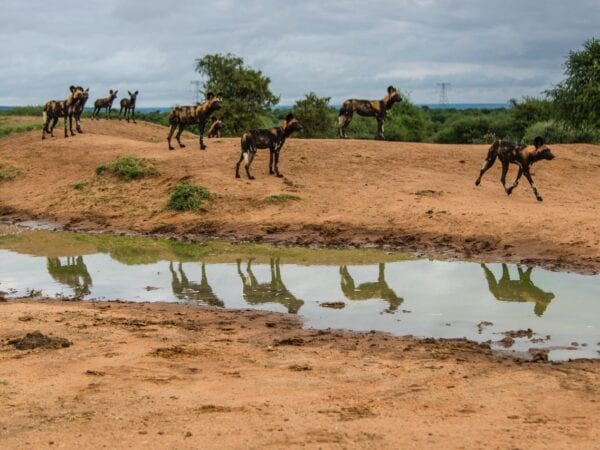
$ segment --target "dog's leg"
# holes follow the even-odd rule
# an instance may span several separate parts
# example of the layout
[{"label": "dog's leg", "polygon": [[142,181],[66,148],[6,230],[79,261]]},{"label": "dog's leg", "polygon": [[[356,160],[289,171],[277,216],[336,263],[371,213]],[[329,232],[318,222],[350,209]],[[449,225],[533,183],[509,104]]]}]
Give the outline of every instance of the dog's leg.
[{"label": "dog's leg", "polygon": [[174,147],[171,146],[171,139],[175,129],[177,126],[176,122],[175,124],[171,124],[169,133],[167,138],[169,151],[170,150],[174,150]]},{"label": "dog's leg", "polygon": [[184,129],[184,125],[185,124],[181,123],[179,125],[178,131],[176,135],[176,139],[181,149],[187,147],[183,144],[182,144],[180,139],[183,131]]},{"label": "dog's leg", "polygon": [[384,138],[384,131],[383,118],[381,117],[377,117],[377,134],[375,137],[376,140],[383,140]]},{"label": "dog's leg", "polygon": [[519,165],[519,168],[518,173],[512,185],[506,191],[508,195],[510,195],[514,189],[518,186],[519,182],[520,179],[523,173],[523,169],[521,165]]},{"label": "dog's leg", "polygon": [[250,151],[246,153],[247,157],[245,168],[248,179],[252,180],[256,178],[250,174],[250,167],[254,158],[256,152],[254,146],[250,147]]},{"label": "dog's leg", "polygon": [[509,163],[507,162],[502,161],[502,171],[500,180],[503,186],[508,195],[508,190],[506,186],[506,177],[509,167]]},{"label": "dog's leg", "polygon": [[274,167],[275,153],[275,147],[273,146],[271,147],[270,147],[269,166],[269,174],[272,175],[275,173],[274,170],[273,165]]},{"label": "dog's leg", "polygon": [[245,159],[247,159],[247,152],[246,152],[243,150],[242,150],[239,161],[237,162],[236,167],[236,178],[240,178],[239,169],[241,162]]},{"label": "dog's leg", "polygon": [[542,197],[537,190],[537,189],[529,172],[529,167],[525,167],[527,168],[524,168],[524,174],[531,186],[535,196],[538,201],[542,201],[543,199]]},{"label": "dog's leg", "polygon": [[57,124],[59,119],[58,117],[55,117],[52,122],[52,125],[50,127],[50,134],[52,138],[53,136],[54,138],[53,131]]},{"label": "dog's leg", "polygon": [[207,148],[203,141],[203,136],[205,127],[205,123],[204,122],[200,122],[199,125],[199,129],[200,135],[199,140],[200,146],[200,150],[204,150]]},{"label": "dog's leg", "polygon": [[475,182],[475,186],[479,186],[483,175],[488,170],[492,167],[496,159],[496,155],[494,153],[493,157],[488,156],[484,162],[480,171],[480,172],[479,176]]},{"label": "dog's leg", "polygon": [[347,129],[349,125],[352,120],[352,114],[350,113],[343,113],[338,117],[338,121],[340,137],[341,138],[347,139],[348,137],[347,133]]},{"label": "dog's leg", "polygon": [[274,165],[275,173],[277,177],[282,178],[283,176],[279,171],[278,167],[279,161],[279,157],[280,153],[279,149],[275,151],[274,158],[275,158]]}]

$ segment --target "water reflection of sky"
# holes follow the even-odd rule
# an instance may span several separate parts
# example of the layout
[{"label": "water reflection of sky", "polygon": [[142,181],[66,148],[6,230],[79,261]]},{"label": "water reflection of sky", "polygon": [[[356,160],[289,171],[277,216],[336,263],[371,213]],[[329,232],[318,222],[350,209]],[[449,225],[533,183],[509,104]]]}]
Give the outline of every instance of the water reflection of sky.
[{"label": "water reflection of sky", "polygon": [[[250,269],[258,284],[252,287],[247,281],[245,292],[236,262],[205,264],[206,280],[213,294],[229,308],[250,308],[283,312],[289,311],[286,306],[274,302],[249,304],[244,299],[244,295],[264,299],[271,291],[277,293],[273,300],[285,298],[300,306],[299,312],[308,326],[320,328],[345,328],[362,331],[379,330],[401,335],[445,337],[465,337],[479,341],[502,339],[501,331],[531,328],[541,336],[551,335],[553,339],[537,346],[567,346],[574,342],[588,344],[575,351],[556,352],[553,357],[599,357],[600,325],[600,277],[533,269],[529,286],[520,282],[516,266],[507,266],[511,280],[498,288],[503,296],[526,297],[531,301],[501,301],[491,291],[482,265],[475,263],[418,260],[386,263],[382,271],[379,265],[348,266],[347,270],[355,288],[355,300],[348,299],[342,289],[340,267],[331,266],[280,264],[280,278],[271,284],[271,265],[253,263]],[[172,287],[172,274],[167,261],[143,265],[125,265],[104,254],[95,254],[82,257],[92,282],[88,298],[140,301],[179,301]],[[46,296],[73,295],[73,287],[60,282],[49,274],[47,258],[24,255],[0,249],[0,290],[26,296],[27,288],[41,290]],[[202,263],[183,263],[182,269],[191,287],[183,292],[194,291],[202,282]],[[386,287],[403,300],[394,313],[389,313],[390,303],[380,299],[367,297],[380,291],[382,272]],[[534,298],[540,292],[548,293],[541,315],[536,314]],[[344,301],[345,309],[321,308],[320,302]],[[502,265],[489,264],[488,268],[498,281],[502,278]],[[494,323],[479,334],[477,326],[482,320]],[[525,349],[530,344],[525,339],[517,341],[513,349]],[[240,263],[240,271],[248,280],[247,259]],[[180,270],[175,262],[174,271]],[[66,257],[60,261],[66,265]]]}]

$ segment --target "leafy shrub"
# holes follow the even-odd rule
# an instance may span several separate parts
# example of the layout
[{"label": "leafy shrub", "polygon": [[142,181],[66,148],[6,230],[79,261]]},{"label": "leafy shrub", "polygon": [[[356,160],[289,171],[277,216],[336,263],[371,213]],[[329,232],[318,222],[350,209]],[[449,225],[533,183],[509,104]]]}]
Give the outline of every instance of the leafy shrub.
[{"label": "leafy shrub", "polygon": [[121,179],[125,181],[128,181],[142,178],[146,176],[151,176],[159,174],[158,170],[154,165],[154,161],[149,159],[130,156],[124,156],[118,158],[106,165],[101,165],[96,168],[96,174],[101,175],[106,172],[109,172]]},{"label": "leafy shrub", "polygon": [[535,136],[541,136],[545,138],[546,142],[551,143],[591,143],[600,142],[600,134],[598,131],[584,130],[577,130],[570,128],[562,122],[552,120],[547,121],[538,122],[528,127],[523,138],[523,143],[532,143]]},{"label": "leafy shrub", "polygon": [[0,164],[0,181],[6,181],[14,179],[19,173],[20,171],[16,167],[8,165],[4,165]]},{"label": "leafy shrub", "polygon": [[178,211],[194,211],[198,210],[204,201],[209,201],[213,199],[215,195],[202,186],[188,182],[184,182],[177,185],[171,194],[166,208]]}]

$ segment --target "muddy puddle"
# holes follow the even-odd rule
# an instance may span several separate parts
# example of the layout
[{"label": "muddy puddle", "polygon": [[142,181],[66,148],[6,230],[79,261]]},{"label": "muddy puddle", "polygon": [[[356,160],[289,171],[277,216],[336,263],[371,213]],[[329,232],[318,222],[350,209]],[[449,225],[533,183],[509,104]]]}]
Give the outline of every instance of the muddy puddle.
[{"label": "muddy puddle", "polygon": [[13,231],[0,236],[0,289],[5,297],[39,296],[113,300],[190,302],[229,308],[250,308],[299,314],[307,326],[318,328],[342,328],[360,331],[378,330],[400,335],[443,338],[466,338],[479,342],[490,341],[493,349],[519,353],[538,348],[549,349],[549,359],[600,358],[600,276],[553,272],[534,267],[418,259],[404,254],[370,250],[322,250],[299,248],[276,248],[265,246],[216,242],[193,244],[145,238],[54,232],[53,231]]}]

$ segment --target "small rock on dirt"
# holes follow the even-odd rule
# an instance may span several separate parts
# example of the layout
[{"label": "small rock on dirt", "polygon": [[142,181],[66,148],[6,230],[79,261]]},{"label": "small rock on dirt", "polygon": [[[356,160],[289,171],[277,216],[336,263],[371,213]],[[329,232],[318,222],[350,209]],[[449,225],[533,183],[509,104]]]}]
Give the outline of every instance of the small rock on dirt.
[{"label": "small rock on dirt", "polygon": [[320,307],[326,308],[337,309],[342,309],[345,307],[345,303],[340,301],[336,301],[338,302],[325,302],[320,304]]}]

